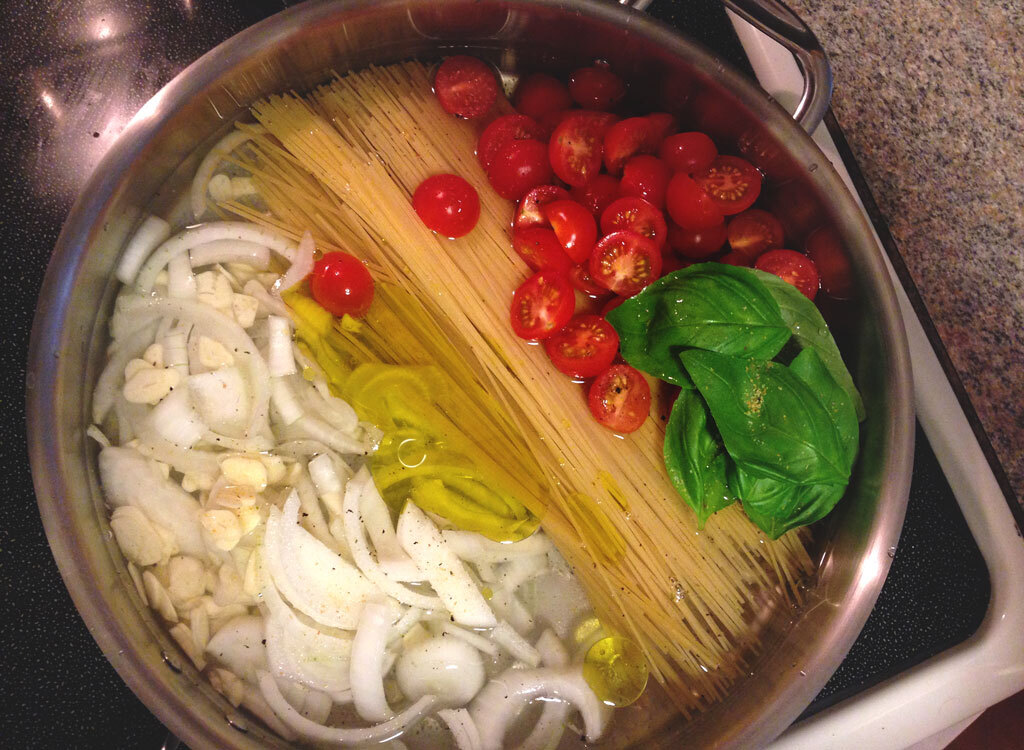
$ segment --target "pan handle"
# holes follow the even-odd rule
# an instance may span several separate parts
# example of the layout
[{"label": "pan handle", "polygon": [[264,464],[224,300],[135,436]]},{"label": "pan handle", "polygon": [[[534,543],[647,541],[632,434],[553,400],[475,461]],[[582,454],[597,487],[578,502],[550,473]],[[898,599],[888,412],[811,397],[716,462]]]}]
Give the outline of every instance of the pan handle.
[{"label": "pan handle", "polygon": [[[802,19],[780,0],[723,0],[723,5],[790,51],[794,56],[804,80],[802,95],[793,115],[796,122],[808,132],[813,132],[823,119],[831,98],[833,80],[831,68],[826,55],[815,35]],[[620,4],[643,10],[650,4],[651,0],[619,0]]]}]

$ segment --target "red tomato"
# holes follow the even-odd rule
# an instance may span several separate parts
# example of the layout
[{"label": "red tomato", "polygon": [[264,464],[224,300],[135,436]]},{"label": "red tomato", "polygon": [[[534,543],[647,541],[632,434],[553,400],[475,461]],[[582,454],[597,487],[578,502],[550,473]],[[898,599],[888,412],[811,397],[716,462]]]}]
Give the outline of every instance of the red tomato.
[{"label": "red tomato", "polygon": [[698,172],[693,175],[694,179],[713,200],[723,214],[730,215],[739,213],[747,209],[756,201],[761,189],[762,175],[754,166],[740,157],[719,155],[707,169]]},{"label": "red tomato", "polygon": [[543,206],[541,210],[553,228],[554,232],[565,251],[575,263],[581,263],[588,258],[597,239],[597,225],[593,215],[583,206],[574,200],[557,200]]},{"label": "red tomato", "polygon": [[569,193],[561,187],[554,185],[541,185],[530,190],[519,202],[513,222],[513,226],[517,228],[532,226],[546,226],[548,223],[542,212],[541,207],[551,201],[570,198]]},{"label": "red tomato", "polygon": [[620,295],[627,297],[632,296],[657,279],[661,271],[662,258],[658,245],[650,239],[632,231],[625,230],[609,233],[597,243],[589,262],[590,273],[595,282]]},{"label": "red tomato", "polygon": [[476,58],[461,55],[447,58],[438,68],[434,81],[434,90],[443,109],[448,113],[467,118],[479,117],[489,111],[497,99],[499,88],[494,72],[487,64]]},{"label": "red tomato", "polygon": [[538,73],[529,76],[518,83],[514,94],[513,105],[517,111],[534,119],[539,120],[554,113],[569,109],[573,105],[567,86],[553,77],[542,73]]},{"label": "red tomato", "polygon": [[819,287],[819,274],[813,261],[806,256],[795,251],[783,249],[769,251],[758,258],[755,264],[755,268],[778,276],[799,289],[807,297],[813,301]]},{"label": "red tomato", "polygon": [[735,216],[729,221],[727,233],[728,241],[732,250],[743,254],[753,260],[767,250],[783,247],[784,233],[781,222],[771,213],[758,209],[749,209]]},{"label": "red tomato", "polygon": [[563,249],[555,234],[551,229],[540,226],[529,226],[512,230],[512,244],[515,251],[533,271],[538,271],[548,269],[553,269],[568,273],[573,263]]},{"label": "red tomato", "polygon": [[539,124],[533,119],[521,114],[508,114],[497,118],[487,125],[481,134],[477,146],[477,153],[478,159],[486,171],[490,168],[501,148],[510,141],[515,140],[536,139],[540,141],[543,137],[543,132]]},{"label": "red tomato", "polygon": [[593,177],[586,185],[573,187],[571,192],[573,198],[586,207],[598,219],[605,209],[619,197],[619,180],[610,175],[602,173]]},{"label": "red tomato", "polygon": [[600,171],[602,159],[602,146],[604,135],[615,119],[613,115],[601,112],[585,112],[575,111],[566,116],[554,130],[549,145],[549,154],[551,165],[556,175],[565,182],[574,186],[584,186]]},{"label": "red tomato", "polygon": [[630,433],[639,429],[650,414],[651,396],[650,388],[646,380],[639,371],[625,364],[618,364],[610,367],[598,376],[591,385],[588,396],[588,403],[592,414],[598,423],[616,432],[623,433]]},{"label": "red tomato", "polygon": [[572,286],[590,298],[596,299],[608,295],[609,291],[605,288],[597,284],[592,278],[589,273],[588,264],[579,264],[572,267],[569,271],[569,280]]},{"label": "red tomato", "polygon": [[665,243],[667,236],[667,225],[663,214],[655,206],[639,197],[624,197],[615,201],[606,208],[601,217],[600,226],[603,234],[624,230],[635,232],[653,241],[658,249]]},{"label": "red tomato", "polygon": [[853,275],[849,260],[843,250],[838,238],[832,230],[823,226],[811,233],[806,242],[806,251],[811,260],[816,264],[821,278],[821,286],[828,295],[840,299],[850,299],[854,293]]},{"label": "red tomato", "polygon": [[674,116],[670,114],[661,112],[656,112],[645,116],[649,123],[649,141],[645,144],[646,148],[645,153],[657,153],[661,145],[666,138],[675,131],[678,126],[678,122]]},{"label": "red tomato", "polygon": [[614,296],[606,302],[602,307],[600,313],[603,318],[612,310],[619,306],[629,298],[618,296]]},{"label": "red tomato", "polygon": [[619,337],[613,326],[600,316],[591,314],[574,316],[563,328],[544,341],[544,347],[552,362],[559,371],[572,377],[581,378],[594,377],[610,366],[618,351]]},{"label": "red tomato", "polygon": [[578,111],[568,109],[549,113],[538,119],[539,124],[544,135],[543,140],[549,140],[554,131],[561,122],[569,116]]},{"label": "red tomato", "polygon": [[693,230],[685,229],[672,222],[668,228],[668,243],[675,252],[688,259],[697,260],[709,257],[722,248],[726,241],[727,231],[725,221],[708,229]]},{"label": "red tomato", "polygon": [[564,326],[573,315],[575,304],[575,294],[565,274],[559,271],[545,270],[533,275],[520,285],[514,293],[510,311],[511,326],[515,334],[521,338],[532,340],[540,340],[552,335]]},{"label": "red tomato", "polygon": [[511,200],[518,200],[533,188],[551,181],[552,174],[547,155],[547,147],[543,142],[533,139],[507,141],[497,152],[489,170],[488,175],[491,185],[501,197]]},{"label": "red tomato", "polygon": [[751,267],[753,260],[742,253],[731,251],[719,258],[717,262],[723,263],[739,267]]},{"label": "red tomato", "polygon": [[710,166],[718,154],[715,144],[706,134],[699,132],[687,132],[668,136],[661,143],[658,154],[666,163],[673,172],[681,172],[688,174],[705,169]]},{"label": "red tomato", "polygon": [[326,254],[315,263],[310,283],[312,295],[315,301],[335,316],[350,315],[356,317],[364,316],[372,303],[374,292],[374,283],[372,277],[364,264],[353,256],[342,252],[331,252]]},{"label": "red tomato", "polygon": [[656,157],[648,155],[639,155],[631,158],[625,165],[620,186],[620,194],[624,196],[633,196],[643,198],[660,210],[664,210],[666,190],[670,177],[670,172],[666,164]]},{"label": "red tomato", "polygon": [[474,228],[478,220],[480,212],[479,198],[475,189],[463,178],[453,174],[442,174],[429,177],[418,186],[412,198],[412,205],[422,221],[429,229],[450,238],[462,237]]},{"label": "red tomato", "polygon": [[592,66],[578,69],[569,76],[568,90],[573,100],[585,109],[608,111],[622,99],[625,93],[625,84],[619,76],[609,70],[607,66]]},{"label": "red tomato", "polygon": [[604,138],[603,144],[604,162],[609,173],[616,175],[621,174],[623,167],[628,159],[638,153],[651,153],[654,149],[650,146],[653,138],[651,121],[646,117],[632,117],[617,122],[609,128]]},{"label": "red tomato", "polygon": [[666,193],[666,204],[669,215],[681,227],[692,230],[709,229],[723,223],[723,213],[709,195],[690,177],[682,172],[677,172],[670,180]]},{"label": "red tomato", "polygon": [[661,278],[671,273],[687,267],[693,263],[681,258],[675,253],[670,250],[666,250],[662,252],[662,265]]}]

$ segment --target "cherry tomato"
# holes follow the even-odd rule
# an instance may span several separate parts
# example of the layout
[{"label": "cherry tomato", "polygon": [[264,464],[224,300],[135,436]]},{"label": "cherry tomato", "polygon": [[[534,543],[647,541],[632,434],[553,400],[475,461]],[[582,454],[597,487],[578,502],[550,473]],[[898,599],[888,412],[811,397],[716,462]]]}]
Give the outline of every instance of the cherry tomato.
[{"label": "cherry tomato", "polygon": [[448,113],[467,118],[479,117],[489,111],[497,99],[499,88],[494,72],[487,64],[476,58],[461,55],[447,58],[439,67],[434,80],[434,90],[443,109]]},{"label": "cherry tomato", "polygon": [[661,278],[671,273],[682,269],[692,264],[690,261],[681,258],[675,253],[670,250],[664,250],[662,253],[662,263]]},{"label": "cherry tomato", "polygon": [[610,175],[602,173],[593,177],[586,185],[573,187],[571,192],[573,198],[586,207],[598,219],[605,209],[619,197],[619,180]]},{"label": "cherry tomato", "polygon": [[524,115],[515,113],[501,116],[490,122],[480,135],[477,146],[477,153],[478,159],[485,170],[489,170],[498,153],[504,145],[513,140],[535,139],[540,141],[543,137],[543,132],[539,124],[533,119]]},{"label": "cherry tomato", "polygon": [[429,177],[420,184],[414,193],[412,201],[413,208],[426,226],[431,230],[450,238],[462,237],[474,228],[478,220],[480,212],[479,198],[475,189],[464,178],[450,174],[442,174]]},{"label": "cherry tomato", "polygon": [[711,138],[700,132],[687,132],[670,135],[661,143],[658,154],[666,163],[673,172],[681,172],[689,174],[708,168],[712,163],[718,154],[717,148]]},{"label": "cherry tomato", "polygon": [[629,298],[618,296],[614,296],[606,302],[602,307],[600,313],[603,318],[612,310],[619,306]]},{"label": "cherry tomato", "polygon": [[753,260],[744,254],[734,251],[730,251],[716,261],[718,262],[739,267],[751,267],[753,263]]},{"label": "cherry tomato", "polygon": [[639,153],[651,153],[654,149],[650,146],[653,139],[652,124],[648,117],[632,117],[617,122],[609,128],[604,138],[603,144],[604,162],[608,172],[614,175],[621,174],[623,167],[628,159]]},{"label": "cherry tomato", "polygon": [[648,155],[639,155],[631,158],[625,165],[620,186],[620,196],[633,196],[643,198],[660,210],[664,210],[666,190],[670,177],[670,172],[666,164],[656,157]]},{"label": "cherry tomato", "polygon": [[605,236],[596,244],[589,262],[590,275],[595,282],[622,296],[632,296],[657,279],[661,271],[662,258],[658,245],[650,239],[632,231],[625,230],[613,232]]},{"label": "cherry tomato", "polygon": [[693,175],[694,179],[713,200],[723,214],[728,215],[737,214],[747,209],[756,201],[761,189],[762,175],[754,166],[740,157],[719,155],[707,169],[698,172]]},{"label": "cherry tomato", "polygon": [[512,244],[515,251],[533,271],[552,269],[568,273],[573,263],[565,252],[555,234],[551,229],[540,226],[529,226],[512,230]]},{"label": "cherry tomato", "polygon": [[707,229],[693,230],[685,229],[672,222],[668,228],[668,243],[675,252],[688,259],[699,260],[710,256],[718,252],[726,242],[727,229],[724,221],[719,224]]},{"label": "cherry tomato", "polygon": [[543,140],[549,140],[553,132],[562,121],[579,110],[565,109],[567,110],[556,111],[549,113],[538,119],[538,122],[544,135]]},{"label": "cherry tomato", "polygon": [[645,153],[649,153],[656,154],[664,140],[677,129],[678,123],[676,119],[673,115],[662,112],[656,112],[645,116],[649,123],[649,138],[645,146]]},{"label": "cherry tomato", "polygon": [[624,197],[616,200],[606,208],[601,217],[600,226],[603,234],[624,230],[635,232],[654,242],[659,249],[667,240],[667,226],[663,213],[649,202],[639,197]]},{"label": "cherry tomato", "polygon": [[519,202],[513,222],[513,227],[520,228],[530,226],[547,226],[548,223],[540,208],[551,201],[570,198],[569,193],[564,189],[555,185],[541,185],[530,190]]},{"label": "cherry tomato", "polygon": [[852,271],[849,260],[843,250],[838,238],[830,228],[822,227],[811,233],[806,242],[806,251],[811,260],[816,264],[821,278],[821,287],[828,295],[840,299],[849,299],[853,296],[854,288]]},{"label": "cherry tomato", "polygon": [[784,231],[781,223],[772,213],[759,209],[749,209],[734,216],[728,223],[727,238],[732,250],[743,254],[753,260],[768,250],[783,247]]},{"label": "cherry tomato", "polygon": [[592,414],[598,423],[616,432],[623,433],[630,433],[639,429],[650,414],[651,396],[650,388],[646,380],[639,371],[625,364],[617,364],[610,367],[599,375],[590,386],[588,402]]},{"label": "cherry tomato", "polygon": [[573,315],[575,304],[575,294],[565,274],[559,271],[546,270],[537,273],[526,280],[514,292],[510,312],[511,325],[515,334],[521,338],[532,340],[540,340],[552,335],[564,326]]},{"label": "cherry tomato", "polygon": [[374,283],[372,277],[364,264],[352,255],[341,252],[331,252],[326,254],[315,263],[310,283],[312,295],[316,302],[336,316],[349,315],[360,318],[366,314],[372,302],[374,294]]},{"label": "cherry tomato", "polygon": [[591,298],[596,299],[608,295],[609,291],[604,287],[597,284],[592,278],[589,273],[588,264],[579,264],[572,267],[569,271],[569,281],[574,288]]},{"label": "cherry tomato", "polygon": [[668,212],[673,221],[683,228],[693,230],[708,229],[723,223],[723,214],[711,197],[690,177],[682,172],[677,172],[669,182],[666,193],[666,204]]},{"label": "cherry tomato", "polygon": [[582,204],[571,200],[557,200],[545,205],[541,209],[566,253],[576,263],[581,263],[588,258],[597,239],[597,224],[592,214]]},{"label": "cherry tomato", "polygon": [[769,251],[758,258],[755,264],[755,268],[778,276],[799,289],[807,297],[813,301],[819,287],[819,274],[814,262],[806,256],[795,251],[783,249]]},{"label": "cherry tomato", "polygon": [[625,85],[621,77],[610,71],[607,66],[592,66],[578,69],[571,74],[569,78],[568,89],[572,99],[584,109],[608,111],[622,99],[625,93]]},{"label": "cherry tomato", "polygon": [[517,111],[539,121],[546,116],[568,109],[573,105],[567,86],[553,77],[542,73],[538,73],[529,76],[518,83],[514,94],[513,105]]},{"label": "cherry tomato", "polygon": [[488,177],[492,186],[501,197],[511,200],[518,200],[533,188],[551,182],[552,174],[547,154],[547,147],[543,142],[533,139],[507,141],[497,152],[488,172]]},{"label": "cherry tomato", "polygon": [[572,377],[581,378],[594,377],[610,366],[618,351],[619,337],[613,326],[600,316],[592,314],[574,316],[563,328],[544,341],[544,347],[552,362],[559,371]]},{"label": "cherry tomato", "polygon": [[585,112],[575,111],[566,116],[555,129],[549,143],[549,153],[551,165],[556,175],[565,182],[573,186],[584,186],[600,171],[602,159],[602,146],[604,135],[615,119],[613,115],[601,112]]}]

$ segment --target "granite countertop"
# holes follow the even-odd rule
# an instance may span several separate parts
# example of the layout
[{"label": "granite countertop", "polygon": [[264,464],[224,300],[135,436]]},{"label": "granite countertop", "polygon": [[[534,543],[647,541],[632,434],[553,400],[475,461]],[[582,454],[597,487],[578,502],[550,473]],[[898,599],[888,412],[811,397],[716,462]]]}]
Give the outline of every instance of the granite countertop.
[{"label": "granite countertop", "polygon": [[875,3],[834,0],[788,0],[814,30],[830,56],[835,78],[833,110],[1003,467],[1019,501],[1024,502],[1024,69],[1024,6],[1016,0],[885,0]]}]

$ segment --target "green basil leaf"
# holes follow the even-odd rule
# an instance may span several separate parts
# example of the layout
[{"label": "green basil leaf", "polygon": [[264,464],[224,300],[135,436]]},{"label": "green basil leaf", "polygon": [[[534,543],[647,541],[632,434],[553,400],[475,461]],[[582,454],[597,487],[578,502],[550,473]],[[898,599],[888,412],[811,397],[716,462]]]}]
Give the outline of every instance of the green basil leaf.
[{"label": "green basil leaf", "polygon": [[707,409],[701,397],[693,391],[682,391],[674,404],[667,424],[663,450],[667,473],[680,496],[698,515],[698,528],[703,528],[708,517],[735,502],[735,498],[729,493],[726,478],[727,457],[722,446],[709,429]]},{"label": "green basil leaf", "polygon": [[816,305],[791,284],[772,274],[753,269],[753,272],[773,296],[787,325],[801,347],[814,349],[835,380],[850,394],[859,421],[864,419],[865,411],[862,399],[844,362],[837,346],[823,318]]},{"label": "green basil leaf", "polygon": [[787,367],[776,363],[745,359],[695,349],[683,352],[680,360],[708,405],[724,444],[733,461],[747,472],[758,476],[805,484],[845,484],[848,480],[852,463],[842,437],[829,411],[812,388]]},{"label": "green basil leaf", "polygon": [[789,364],[789,370],[806,383],[810,387],[829,414],[841,440],[845,461],[852,467],[859,445],[859,423],[854,404],[847,390],[838,383],[815,349],[805,349]]},{"label": "green basil leaf", "polygon": [[732,491],[742,498],[742,506],[748,517],[771,538],[776,539],[788,530],[813,523],[827,515],[842,497],[846,489],[846,484],[801,484],[775,478],[755,476],[747,472],[740,466],[732,465],[729,470],[729,485]]},{"label": "green basil leaf", "polygon": [[679,359],[680,352],[692,348],[712,351],[734,356],[767,360],[775,357],[792,335],[773,296],[750,270],[717,263],[705,263],[691,266],[663,277],[609,313],[606,317],[619,334],[621,355],[629,364],[654,376],[685,387],[693,386]]}]

